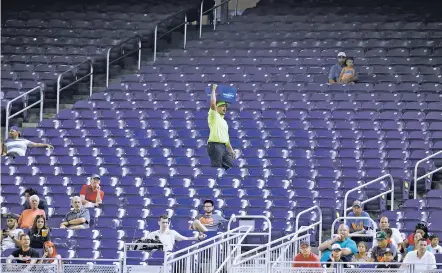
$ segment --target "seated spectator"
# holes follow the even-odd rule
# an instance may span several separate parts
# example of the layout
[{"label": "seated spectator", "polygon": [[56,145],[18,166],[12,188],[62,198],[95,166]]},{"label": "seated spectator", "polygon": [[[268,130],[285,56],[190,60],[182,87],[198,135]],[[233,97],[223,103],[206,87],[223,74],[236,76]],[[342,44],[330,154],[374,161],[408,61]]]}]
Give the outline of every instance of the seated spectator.
[{"label": "seated spectator", "polygon": [[342,70],[339,77],[338,83],[344,84],[353,83],[358,79],[357,73],[354,67],[354,60],[352,57],[348,57],[345,62],[345,65]]},{"label": "seated spectator", "polygon": [[388,242],[386,233],[384,231],[380,231],[376,233],[377,246],[373,247],[372,250],[372,256],[375,262],[383,262],[384,252],[385,254],[386,249],[389,249],[392,253],[394,258],[396,257],[397,251],[396,247],[391,243]]},{"label": "seated spectator", "polygon": [[43,244],[48,241],[50,241],[50,231],[47,225],[45,217],[42,215],[37,215],[35,218],[33,226],[31,228],[28,233],[29,236],[31,241],[31,245],[30,243],[31,248],[43,248]]},{"label": "seated spectator", "polygon": [[421,238],[417,243],[417,250],[412,251],[408,253],[403,261],[402,268],[407,268],[410,264],[414,264],[415,268],[414,272],[424,272],[430,270],[436,269],[436,262],[435,255],[431,252],[427,250],[428,244],[426,238]]},{"label": "seated spectator", "polygon": [[41,209],[38,208],[38,207],[40,200],[38,196],[33,194],[30,198],[30,209],[27,209],[23,211],[18,220],[18,224],[20,228],[31,228],[34,222],[35,217],[38,215],[42,215],[46,217],[45,211]]},{"label": "seated spectator", "polygon": [[[294,267],[308,267],[306,268],[315,267],[320,267],[319,257],[311,251],[311,248],[308,242],[304,241],[300,243],[300,253],[297,254],[294,258],[293,268]],[[302,262],[303,263],[298,263],[298,262]]]},{"label": "seated spectator", "polygon": [[[36,260],[31,260],[31,258],[39,258],[40,256],[39,252],[36,250],[30,247],[30,239],[28,235],[26,234],[21,234],[20,237],[20,248],[14,251],[8,258],[18,258],[19,259],[15,259],[16,263],[21,263],[34,264],[38,261]],[[8,259],[6,263],[12,263],[12,259]]]},{"label": "seated spectator", "polygon": [[170,220],[167,215],[161,215],[158,222],[160,229],[152,232],[148,234],[147,239],[155,239],[160,240],[163,244],[163,251],[168,252],[172,251],[176,241],[193,240],[201,240],[207,237],[203,234],[197,235],[193,237],[186,237],[180,234],[174,230],[169,229]]},{"label": "seated spectator", "polygon": [[95,174],[91,177],[90,181],[90,185],[83,185],[81,190],[80,192],[80,196],[82,201],[82,205],[87,208],[92,207],[96,207],[103,203],[102,202],[104,197],[104,193],[101,189],[100,184],[101,177],[99,175]]},{"label": "seated spectator", "polygon": [[[400,245],[401,245],[403,241],[402,236],[399,230],[395,228],[391,228],[392,233],[390,237],[391,243],[396,246],[397,250]],[[387,228],[388,230],[390,227],[389,220],[387,217],[381,217],[379,223],[379,230],[377,231],[383,231],[387,233],[388,236]],[[377,241],[376,240],[373,242],[373,246],[375,246],[377,245]]]},{"label": "seated spectator", "polygon": [[352,259],[352,262],[373,262],[373,259],[372,259],[367,251],[368,248],[366,243],[362,241],[358,243],[358,253],[355,254]]},{"label": "seated spectator", "polygon": [[343,69],[346,64],[345,65],[346,58],[346,54],[343,52],[339,52],[337,56],[338,62],[338,63],[332,66],[329,72],[329,78],[328,76],[329,81],[329,85],[330,84],[338,83],[339,79],[340,76]]},{"label": "seated spectator", "polygon": [[350,261],[355,253],[358,251],[356,243],[352,239],[348,237],[349,233],[349,229],[347,225],[341,224],[338,229],[338,234],[334,235],[336,236],[320,244],[318,248],[322,253],[321,262],[326,262],[330,257],[332,250],[332,245],[336,244],[340,245],[341,249],[341,255],[348,261]]},{"label": "seated spectator", "polygon": [[421,234],[423,238],[427,240],[427,244],[430,245],[430,243],[427,225],[425,223],[421,222],[422,223],[418,223],[415,228],[415,232],[410,234],[407,238],[403,243],[403,244],[406,249],[409,245],[415,245],[414,238],[415,233],[419,233]]},{"label": "seated spectator", "polygon": [[62,262],[62,261],[58,259],[61,259],[61,256],[57,254],[57,251],[55,245],[50,241],[46,241],[44,244],[44,253],[41,258],[43,259],[38,262],[41,264],[59,264],[60,267]]},{"label": "seated spectator", "polygon": [[63,220],[62,224],[61,222],[60,228],[67,229],[84,229],[89,228],[90,218],[89,210],[85,208],[82,207],[82,202],[80,196],[76,196],[72,198],[72,202],[73,210],[72,210],[68,213],[67,214]]},{"label": "seated spectator", "polygon": [[[413,238],[415,239],[413,240],[415,243],[414,245],[409,245],[407,249],[406,248],[406,253],[416,250],[416,241],[417,242],[421,239],[423,238],[421,234],[422,233],[415,233]],[[431,245],[428,245],[427,250],[428,251],[432,252]]]},{"label": "seated spectator", "polygon": [[384,251],[383,259],[384,263],[377,265],[376,268],[398,268],[401,266],[398,264],[392,264],[391,262],[395,261],[394,260],[394,254],[392,250],[388,248]]},{"label": "seated spectator", "polygon": [[344,263],[343,266],[344,268],[348,268],[349,266],[344,262],[349,262],[349,260],[345,257],[347,256],[342,256],[342,250],[340,245],[338,244],[333,244],[332,247],[332,252],[329,259],[325,262],[327,262],[326,267],[331,268],[335,268],[337,267],[336,263]]},{"label": "seated spectator", "polygon": [[9,131],[9,138],[4,142],[1,153],[4,156],[9,156],[13,157],[20,156],[25,156],[28,147],[44,147],[52,149],[54,147],[49,144],[39,143],[35,143],[25,139],[20,138],[21,134],[20,129],[16,126],[12,126]]},{"label": "seated spectator", "polygon": [[433,254],[442,254],[442,248],[439,244],[439,239],[438,235],[431,235],[429,238],[431,242],[431,250]]},{"label": "seated spectator", "polygon": [[221,216],[216,214],[213,214],[214,206],[214,202],[211,200],[205,200],[203,204],[203,206],[205,213],[203,214],[198,215],[194,221],[193,222],[190,228],[192,230],[196,230],[200,232],[214,231],[218,231],[221,225],[228,221]]},{"label": "seated spectator", "polygon": [[19,216],[14,214],[8,214],[7,216],[6,214],[7,222],[7,229],[3,230],[1,234],[1,250],[3,251],[7,249],[15,248],[20,246],[20,242],[19,239],[21,234],[23,234],[23,230],[17,228],[18,224],[18,220]]},{"label": "seated spectator", "polygon": [[[346,222],[349,226],[350,230],[350,235],[355,234],[366,234],[368,230],[372,228],[371,220],[367,219],[347,219]],[[364,211],[363,210],[362,206],[363,206],[361,201],[357,200],[353,202],[353,211],[348,214],[348,217],[370,217],[368,213]],[[372,237],[357,237],[355,236],[351,238],[356,242],[363,241],[370,241]]]},{"label": "seated spectator", "polygon": [[[30,209],[30,196],[35,195],[39,196],[38,195],[38,192],[35,190],[31,188],[29,188],[25,190],[24,195],[26,200],[23,205],[24,209]],[[48,206],[46,200],[43,198],[41,198],[38,205],[38,208],[44,210],[46,215],[47,217],[48,215]]]}]

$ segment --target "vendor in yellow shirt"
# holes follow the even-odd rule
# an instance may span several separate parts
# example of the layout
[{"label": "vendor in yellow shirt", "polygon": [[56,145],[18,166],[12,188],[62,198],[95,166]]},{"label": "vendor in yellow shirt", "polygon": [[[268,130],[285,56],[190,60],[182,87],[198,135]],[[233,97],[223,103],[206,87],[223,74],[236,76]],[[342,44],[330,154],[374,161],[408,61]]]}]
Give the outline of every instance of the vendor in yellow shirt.
[{"label": "vendor in yellow shirt", "polygon": [[217,85],[213,83],[210,101],[210,107],[208,115],[208,124],[210,129],[210,133],[208,141],[207,150],[209,156],[211,160],[211,167],[222,167],[227,170],[233,166],[233,162],[235,158],[235,154],[233,149],[230,143],[228,129],[228,125],[224,117],[227,110],[228,104],[222,101],[216,102],[216,91]]}]

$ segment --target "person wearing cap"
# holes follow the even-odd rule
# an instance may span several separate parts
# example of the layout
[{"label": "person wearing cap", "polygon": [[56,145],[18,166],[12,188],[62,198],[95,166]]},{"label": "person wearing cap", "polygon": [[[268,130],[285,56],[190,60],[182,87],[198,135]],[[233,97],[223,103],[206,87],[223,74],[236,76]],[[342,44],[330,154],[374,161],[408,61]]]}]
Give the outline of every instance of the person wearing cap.
[{"label": "person wearing cap", "polygon": [[348,268],[349,266],[345,263],[350,261],[346,256],[342,256],[342,247],[338,244],[333,244],[331,248],[333,250],[332,251],[329,258],[326,262],[327,262],[326,267],[329,268],[333,268],[337,267],[337,264],[335,263],[344,263],[343,266],[344,268]]},{"label": "person wearing cap", "polygon": [[320,264],[319,257],[314,253],[311,250],[310,244],[306,241],[302,241],[300,245],[300,253],[297,254],[294,258],[293,268],[294,267],[300,267],[315,268],[320,267]]},{"label": "person wearing cap", "polygon": [[12,126],[9,131],[9,137],[4,143],[2,148],[1,155],[14,157],[19,156],[25,156],[27,151],[28,147],[32,148],[37,147],[49,148],[52,149],[53,147],[52,145],[43,143],[35,143],[26,139],[20,137],[21,135],[20,129],[16,126]]},{"label": "person wearing cap", "polygon": [[332,250],[332,245],[336,244],[340,245],[341,249],[341,256],[345,257],[346,260],[350,261],[354,254],[358,252],[357,244],[349,236],[349,228],[346,224],[341,224],[338,229],[337,234],[332,238],[320,244],[318,248],[322,253],[321,262],[326,262],[330,257]]},{"label": "person wearing cap", "polygon": [[414,264],[414,272],[418,273],[422,272],[426,272],[437,268],[435,255],[431,251],[427,251],[428,244],[426,238],[421,238],[417,243],[417,250],[412,251],[407,254],[403,262],[402,268],[407,268],[410,264]]},{"label": "person wearing cap", "polygon": [[226,102],[221,101],[217,102],[216,99],[216,91],[217,85],[213,83],[210,101],[210,107],[208,115],[208,124],[210,129],[210,133],[207,146],[207,151],[211,161],[211,166],[217,168],[221,167],[227,170],[233,166],[233,162],[236,156],[234,151],[230,143],[229,135],[228,130],[228,125],[224,117],[226,113],[228,105]]},{"label": "person wearing cap", "polygon": [[386,249],[388,249],[392,252],[393,256],[393,258],[396,258],[397,250],[395,246],[391,243],[387,241],[387,235],[384,231],[380,231],[376,233],[376,236],[377,246],[373,247],[371,252],[373,259],[374,257],[375,262],[384,262],[383,258],[385,253]]},{"label": "person wearing cap", "polygon": [[71,199],[73,210],[67,213],[67,214],[60,225],[60,228],[65,229],[85,229],[89,228],[90,218],[90,214],[88,209],[83,207],[81,198],[78,196],[76,196]]},{"label": "person wearing cap", "polygon": [[213,214],[214,206],[214,202],[211,200],[205,200],[203,203],[204,214],[201,214],[197,216],[190,227],[191,230],[196,230],[200,232],[214,232],[218,231],[223,224],[227,222],[227,220],[220,215],[216,214]]},{"label": "person wearing cap", "polygon": [[[31,208],[30,201],[30,197],[34,195],[37,195],[38,197],[38,193],[35,189],[31,188],[27,188],[24,193],[25,199],[23,206],[24,209],[29,209]],[[39,205],[38,203],[38,208],[45,211],[46,216],[48,216],[48,206],[46,201],[44,198],[40,198]]]},{"label": "person wearing cap", "polygon": [[15,248],[20,246],[20,242],[19,239],[20,235],[24,233],[22,229],[17,228],[18,226],[18,220],[19,216],[14,214],[8,214],[4,216],[7,220],[7,229],[2,230],[1,233],[1,250],[3,251],[7,249]]},{"label": "person wearing cap", "polygon": [[345,52],[339,52],[337,56],[338,62],[330,68],[329,75],[328,79],[330,84],[338,83],[341,73],[343,69],[346,65],[346,57],[347,57]]},{"label": "person wearing cap", "polygon": [[97,207],[101,204],[102,204],[104,196],[104,192],[101,189],[100,184],[101,178],[99,175],[95,174],[93,176],[92,174],[90,181],[90,185],[86,184],[82,186],[80,193],[80,197],[82,201],[82,205],[85,207]]},{"label": "person wearing cap", "polygon": [[376,268],[398,268],[401,266],[398,264],[392,264],[393,261],[394,263],[394,255],[393,251],[389,248],[387,248],[384,252],[383,259],[383,263],[377,265]]},{"label": "person wearing cap", "polygon": [[[348,217],[359,217],[362,219],[347,219],[346,222],[349,225],[350,229],[350,236],[353,234],[366,234],[372,227],[371,221],[369,220],[370,216],[367,212],[363,211],[362,205],[362,201],[356,200],[353,204],[353,211],[348,214]],[[367,237],[353,236],[352,239],[356,242],[363,241],[367,241],[371,240],[372,237]],[[364,218],[361,217],[366,217]]]}]

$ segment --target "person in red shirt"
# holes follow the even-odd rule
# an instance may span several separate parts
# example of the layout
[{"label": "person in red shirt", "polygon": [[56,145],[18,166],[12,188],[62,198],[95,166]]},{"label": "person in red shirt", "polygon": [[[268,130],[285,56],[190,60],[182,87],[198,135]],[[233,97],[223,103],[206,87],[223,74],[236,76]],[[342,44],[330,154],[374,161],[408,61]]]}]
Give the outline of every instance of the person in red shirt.
[{"label": "person in red shirt", "polygon": [[406,249],[411,245],[413,245],[415,244],[414,237],[416,233],[420,233],[421,234],[423,238],[427,240],[427,244],[430,244],[429,236],[428,232],[428,228],[426,224],[423,222],[421,222],[417,224],[415,228],[415,232],[410,234],[409,235],[405,241],[404,239],[403,246],[400,251],[402,252],[400,253],[405,253]]},{"label": "person in red shirt", "polygon": [[86,207],[98,207],[103,202],[104,194],[100,187],[100,182],[101,178],[99,175],[95,174],[91,177],[90,184],[91,185],[83,185],[81,190],[80,193],[80,197],[82,201],[83,206]]},{"label": "person in red shirt", "polygon": [[[300,253],[295,256],[294,259],[295,263],[293,263],[293,267],[320,267],[320,261],[319,257],[315,254],[311,252],[311,248],[308,242],[304,241],[302,241],[300,247]],[[302,263],[297,263],[299,262],[304,262]]]}]

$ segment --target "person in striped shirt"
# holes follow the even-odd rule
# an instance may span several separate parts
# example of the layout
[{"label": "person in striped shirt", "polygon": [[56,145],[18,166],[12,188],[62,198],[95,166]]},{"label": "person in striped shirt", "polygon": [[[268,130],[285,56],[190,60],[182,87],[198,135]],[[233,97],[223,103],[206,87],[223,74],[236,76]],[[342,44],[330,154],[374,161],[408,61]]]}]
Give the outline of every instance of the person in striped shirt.
[{"label": "person in striped shirt", "polygon": [[9,137],[4,143],[2,148],[1,155],[6,156],[10,156],[14,157],[19,156],[25,156],[28,147],[41,147],[53,149],[53,145],[42,143],[35,143],[26,139],[21,138],[21,134],[20,129],[16,126],[12,126],[9,131]]}]

